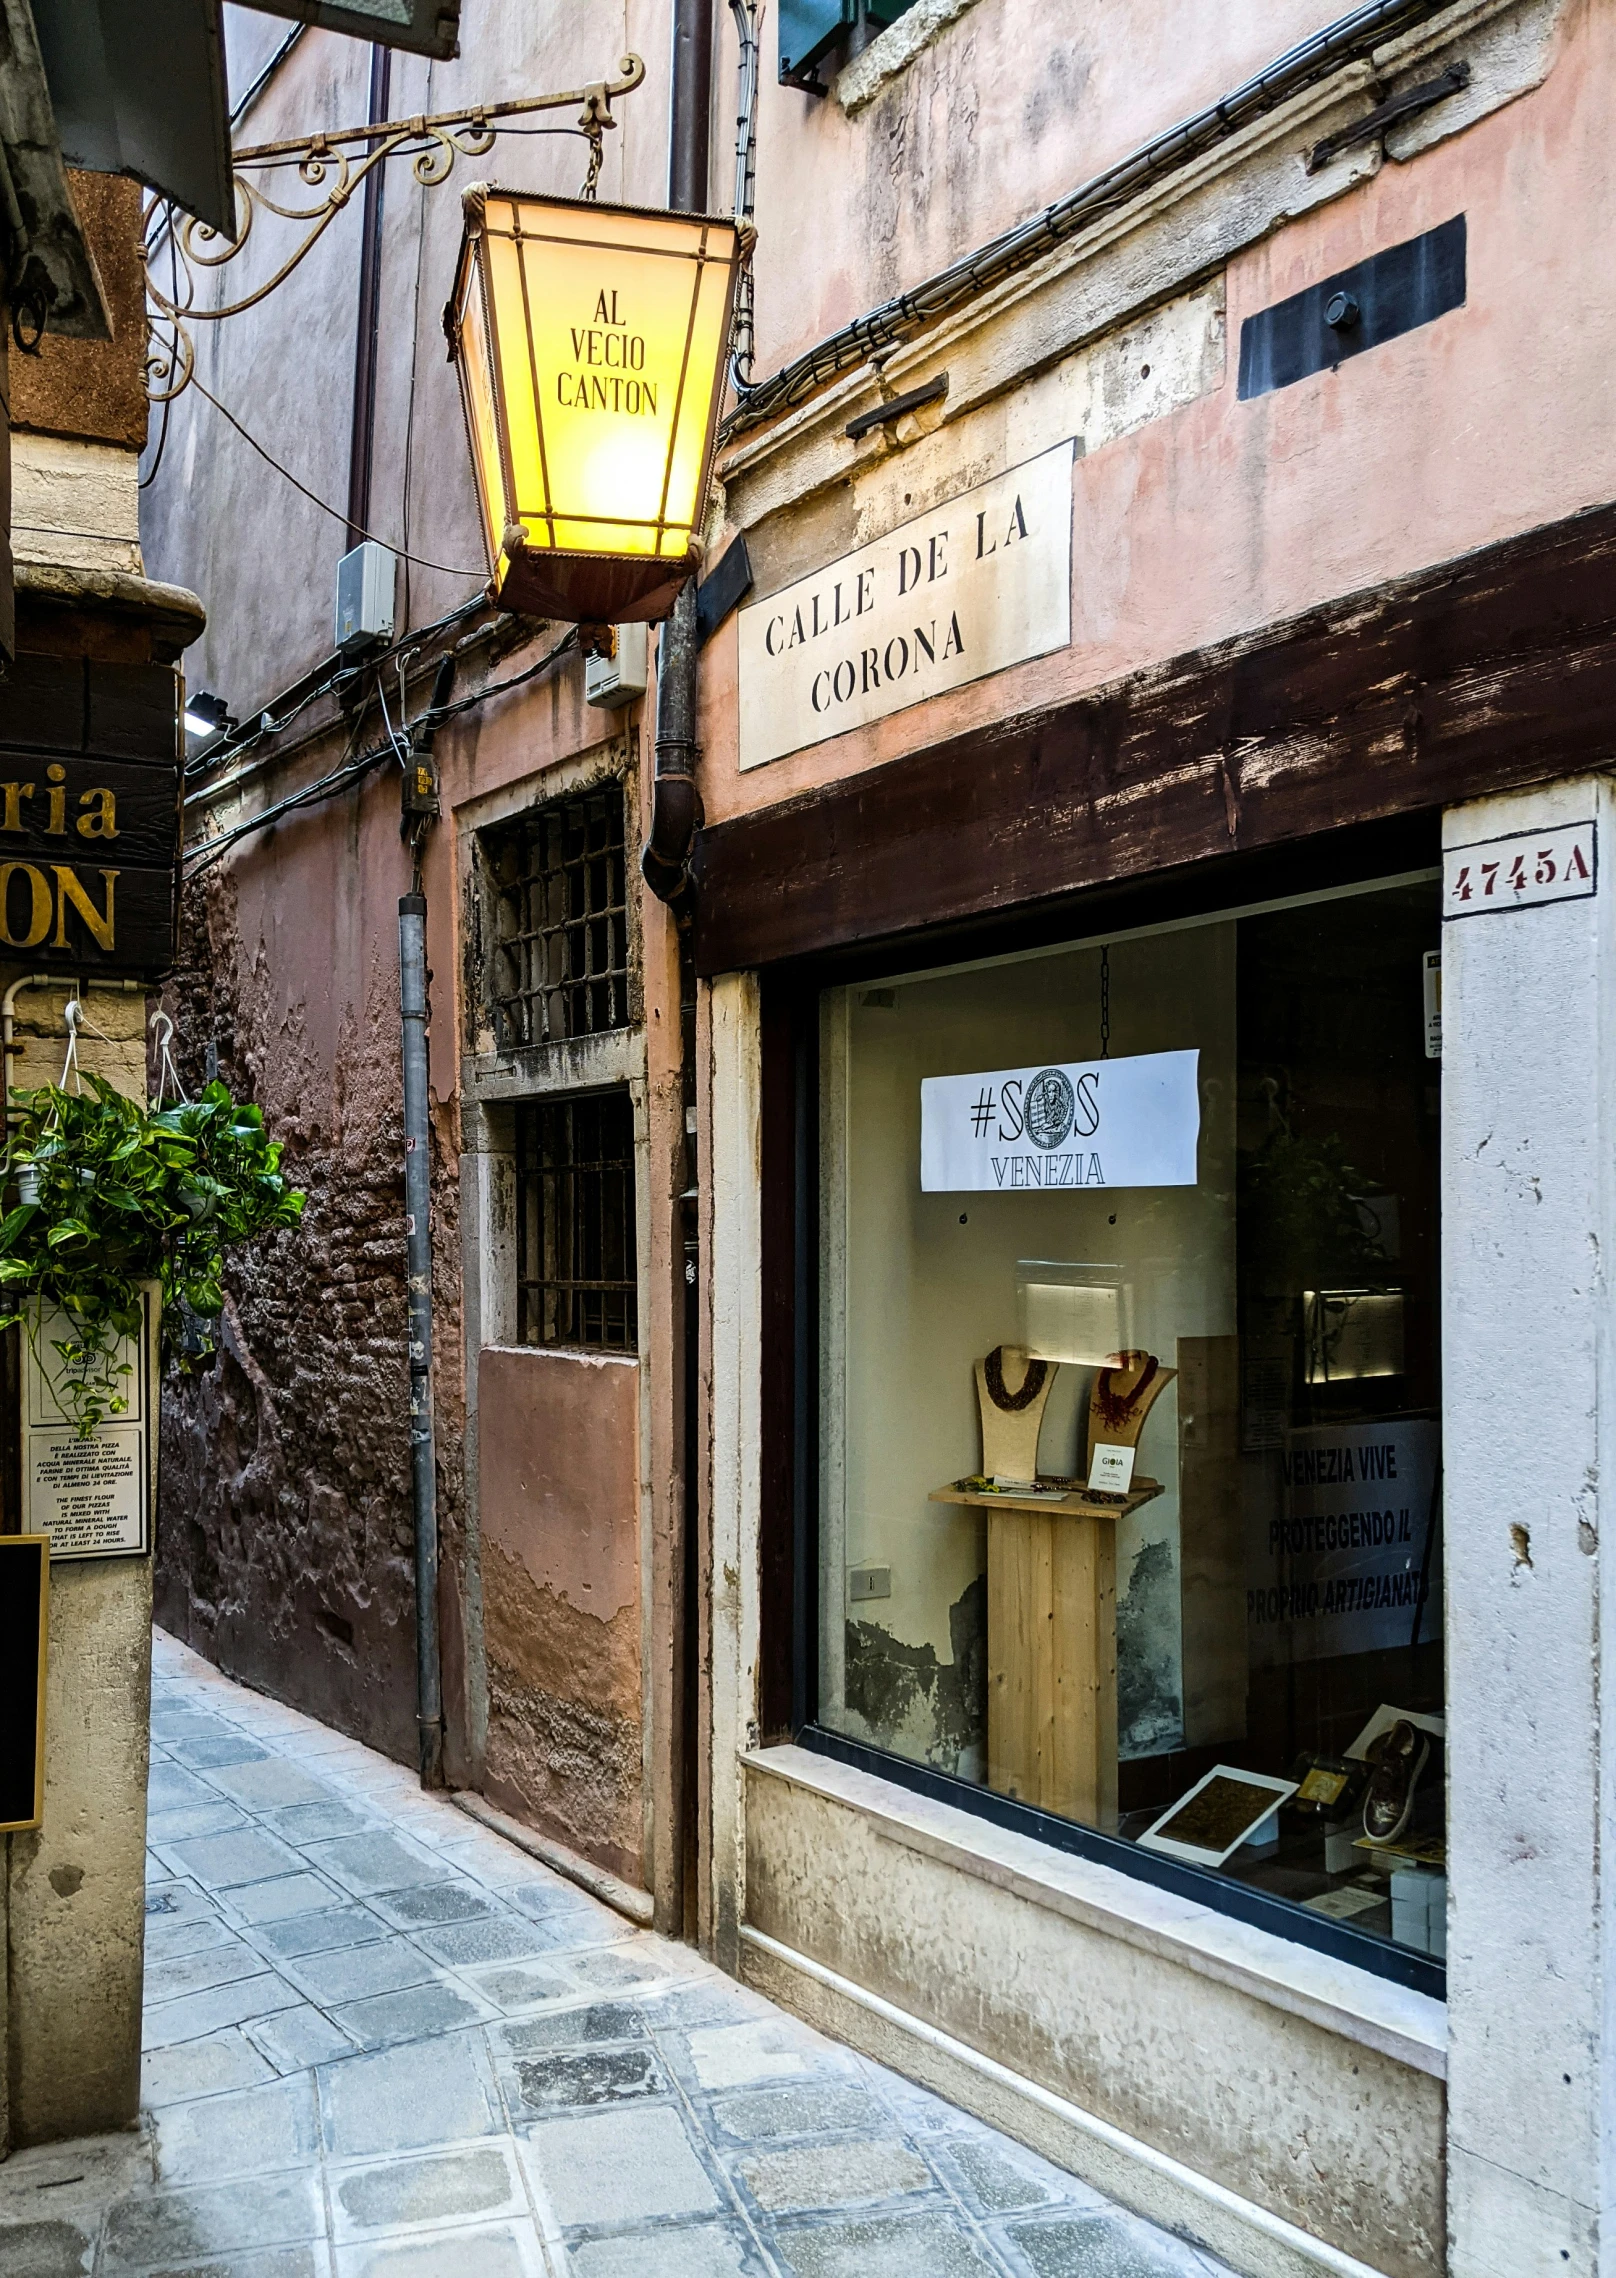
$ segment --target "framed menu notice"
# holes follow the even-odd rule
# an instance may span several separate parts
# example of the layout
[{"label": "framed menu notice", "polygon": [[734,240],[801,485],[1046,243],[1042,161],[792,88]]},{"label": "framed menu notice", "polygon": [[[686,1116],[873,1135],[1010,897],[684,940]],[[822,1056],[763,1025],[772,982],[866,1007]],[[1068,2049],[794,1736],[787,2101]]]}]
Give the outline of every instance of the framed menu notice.
[{"label": "framed menu notice", "polygon": [[143,1291],[141,1330],[121,1340],[94,1379],[107,1415],[83,1437],[65,1407],[65,1382],[71,1365],[58,1348],[70,1340],[70,1324],[60,1314],[47,1314],[23,1340],[23,1426],[22,1471],[25,1526],[29,1532],[49,1537],[52,1561],[143,1555],[151,1550],[154,1450],[152,1428],[157,1399],[155,1370],[156,1292]]}]

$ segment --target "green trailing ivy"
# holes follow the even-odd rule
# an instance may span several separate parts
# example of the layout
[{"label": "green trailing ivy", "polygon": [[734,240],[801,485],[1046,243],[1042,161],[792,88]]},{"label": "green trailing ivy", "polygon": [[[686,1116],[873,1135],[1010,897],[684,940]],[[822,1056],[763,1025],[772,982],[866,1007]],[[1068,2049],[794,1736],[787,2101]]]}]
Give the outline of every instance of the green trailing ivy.
[{"label": "green trailing ivy", "polygon": [[[183,1365],[214,1350],[213,1328],[222,1310],[225,1251],[272,1229],[297,1223],[306,1198],[282,1176],[280,1143],[268,1139],[258,1106],[236,1103],[223,1083],[210,1083],[197,1100],[153,1108],[123,1095],[100,1077],[88,1076],[79,1093],[53,1086],[12,1094],[11,1129],[0,1168],[17,1199],[0,1222],[0,1328],[20,1324],[46,1370],[59,1404],[84,1437],[129,1406],[118,1344],[141,1326],[141,1283],[160,1282],[166,1347]],[[67,1334],[49,1339],[56,1366],[38,1351],[45,1320],[59,1311]],[[189,1325],[182,1353],[177,1337],[181,1320]]]}]

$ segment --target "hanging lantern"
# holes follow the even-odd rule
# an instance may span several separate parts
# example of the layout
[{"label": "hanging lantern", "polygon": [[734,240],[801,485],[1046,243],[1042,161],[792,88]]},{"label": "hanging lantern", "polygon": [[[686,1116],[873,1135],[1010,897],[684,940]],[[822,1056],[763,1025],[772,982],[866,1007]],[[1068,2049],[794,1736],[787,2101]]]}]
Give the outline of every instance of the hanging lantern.
[{"label": "hanging lantern", "polygon": [[529,196],[480,185],[465,194],[466,230],[445,326],[460,378],[492,571],[491,592],[508,609],[584,623],[658,621],[696,567],[728,350],[737,258],[737,226],[728,219]]}]

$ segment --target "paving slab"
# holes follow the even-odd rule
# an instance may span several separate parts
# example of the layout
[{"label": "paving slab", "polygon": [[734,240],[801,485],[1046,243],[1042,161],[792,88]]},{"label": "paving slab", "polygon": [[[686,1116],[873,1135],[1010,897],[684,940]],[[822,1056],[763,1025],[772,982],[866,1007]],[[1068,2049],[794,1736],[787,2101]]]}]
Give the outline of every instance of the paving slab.
[{"label": "paving slab", "polygon": [[1007,2234],[1038,2278],[1203,2278],[1209,2265],[1196,2251],[1146,2226],[1110,2214],[1063,2218],[1013,2225]]},{"label": "paving slab", "polygon": [[723,2204],[707,2170],[696,2155],[678,2113],[666,2106],[649,2106],[639,2111],[604,2111],[542,2122],[529,2133],[527,2144],[534,2179],[558,2222],[564,2227],[713,2213]]},{"label": "paving slab", "polygon": [[238,1937],[228,1933],[184,1955],[160,1960],[148,1958],[144,1975],[144,2001],[148,2007],[184,1994],[214,1987],[263,1972],[263,1957]]},{"label": "paving slab", "polygon": [[448,1876],[442,1881],[427,1883],[377,1895],[373,1901],[376,1911],[393,1925],[405,1928],[442,1925],[490,1915],[494,1907],[493,1898],[468,1879]]},{"label": "paving slab", "polygon": [[429,2039],[475,2021],[480,2013],[471,1999],[444,1982],[424,1984],[379,1997],[351,2002],[335,2007],[330,2014],[362,2048],[382,2048],[399,2043]]},{"label": "paving slab", "polygon": [[670,2084],[648,2047],[632,2046],[576,2051],[517,2060],[513,2068],[517,2106],[528,2112],[536,2113],[621,2103],[641,2098],[665,2095]]},{"label": "paving slab", "polygon": [[281,1920],[291,1916],[325,1912],[341,1904],[346,1893],[318,1875],[300,1870],[229,1890],[226,1895],[231,1910],[244,1922],[258,1924]]},{"label": "paving slab", "polygon": [[147,2272],[253,2248],[305,2243],[325,2236],[323,2206],[313,2173],[243,2179],[222,2188],[156,2193],[122,2200],[109,2211],[102,2251],[101,2270],[109,2274]]},{"label": "paving slab", "polygon": [[165,2184],[207,2182],[298,2167],[312,2168],[317,2152],[317,2117],[312,2075],[305,2073],[275,2083],[175,2105],[159,2116],[156,2129],[157,2173]]},{"label": "paving slab", "polygon": [[197,1838],[164,1845],[164,1855],[174,1861],[181,1873],[196,1880],[204,1888],[222,1891],[295,1872],[301,1863],[297,1853],[271,1835],[253,1827],[241,1832]]},{"label": "paving slab", "polygon": [[386,1832],[368,1831],[314,1844],[306,1850],[305,1858],[333,1881],[359,1897],[439,1880],[443,1870],[433,1855]]},{"label": "paving slab", "polygon": [[320,2081],[327,2150],[339,2158],[414,2148],[504,2132],[504,2118],[481,2036],[462,2033],[321,2068]]},{"label": "paving slab", "polygon": [[239,2030],[234,2029],[173,2046],[146,2049],[142,2061],[142,2108],[150,2110],[193,2097],[208,2096],[273,2080],[276,2070]]},{"label": "paving slab", "polygon": [[325,2013],[311,2004],[281,2011],[251,2022],[242,2030],[279,2074],[302,2072],[353,2053],[354,2044]]},{"label": "paving slab", "polygon": [[653,2271],[656,2278],[752,2278],[766,2269],[741,2225],[702,2223],[676,2228],[660,2225],[655,2231],[573,2243],[568,2250],[568,2268],[575,2278],[649,2278]]},{"label": "paving slab", "polygon": [[855,2222],[783,2229],[775,2235],[774,2250],[785,2269],[798,2278],[984,2278],[984,2273],[999,2278],[1003,2267],[986,2243],[956,2225],[945,2213],[930,2213],[914,2216],[868,2218]]},{"label": "paving slab", "polygon": [[330,1789],[296,1764],[276,1755],[261,1755],[255,1759],[232,1762],[210,1770],[208,1776],[211,1784],[233,1800],[258,1808],[336,1804]]},{"label": "paving slab", "polygon": [[58,2218],[16,2223],[0,2221],[0,2272],[7,2278],[83,2278],[91,2269],[97,2228]]},{"label": "paving slab", "polygon": [[[437,2234],[369,2245],[338,2247],[334,2257],[337,2278],[538,2278],[549,2269],[531,2221],[511,2221],[490,2227],[443,2231]],[[653,2278],[654,2264],[644,2276]]]},{"label": "paving slab", "polygon": [[327,1905],[314,1910],[300,1911],[257,1925],[256,1942],[268,1954],[284,1959],[379,1940],[387,1936],[387,1926],[370,1910],[353,1903],[333,1905],[329,1903],[334,1894],[327,1892]]},{"label": "paving slab", "polygon": [[528,2213],[525,2189],[513,2154],[502,2144],[491,2143],[329,2172],[333,2235],[338,2240],[429,2225],[464,2224],[472,2219]]},{"label": "paving slab", "polygon": [[741,2161],[738,2170],[753,2198],[768,2212],[781,2213],[835,2207],[938,2189],[931,2169],[899,2138],[876,2139],[822,2146],[807,2146]]}]

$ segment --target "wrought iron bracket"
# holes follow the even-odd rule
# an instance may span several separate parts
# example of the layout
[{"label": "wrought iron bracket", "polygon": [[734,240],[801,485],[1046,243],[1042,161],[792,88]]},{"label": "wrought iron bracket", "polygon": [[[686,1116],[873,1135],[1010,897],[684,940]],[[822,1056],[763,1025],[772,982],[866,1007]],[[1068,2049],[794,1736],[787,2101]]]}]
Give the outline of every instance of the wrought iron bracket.
[{"label": "wrought iron bracket", "polygon": [[[148,396],[156,404],[171,402],[190,385],[195,370],[194,325],[220,323],[260,304],[296,270],[375,169],[396,157],[409,157],[416,181],[429,188],[448,180],[458,157],[480,158],[493,148],[501,129],[517,118],[580,106],[575,126],[521,131],[577,136],[590,146],[582,197],[596,196],[606,133],[618,125],[611,104],[644,83],[644,61],[632,53],[619,59],[618,76],[560,92],[302,136],[240,149],[233,158],[237,227],[233,240],[160,200],[147,208],[144,249],[151,343],[146,366]],[[268,277],[249,292],[205,306],[197,302],[199,280],[228,267],[248,247],[260,212],[301,228],[302,234]],[[270,194],[263,178],[284,170],[319,195],[310,202],[286,202]]]}]

